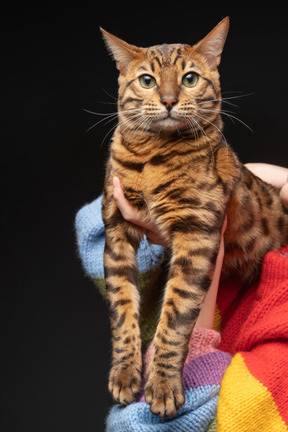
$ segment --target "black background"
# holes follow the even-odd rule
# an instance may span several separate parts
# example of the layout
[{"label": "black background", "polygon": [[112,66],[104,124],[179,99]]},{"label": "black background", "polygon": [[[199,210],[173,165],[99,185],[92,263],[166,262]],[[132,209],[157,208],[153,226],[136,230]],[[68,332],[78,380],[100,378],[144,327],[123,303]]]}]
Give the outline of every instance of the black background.
[{"label": "black background", "polygon": [[2,13],[1,35],[1,109],[1,176],[3,181],[1,189],[1,317],[2,321],[1,356],[1,432],[103,431],[105,418],[112,402],[106,388],[110,354],[109,329],[106,308],[100,296],[84,273],[77,252],[74,225],[75,213],[86,203],[91,201],[102,192],[104,168],[113,123],[103,122],[85,132],[103,117],[87,113],[84,109],[100,113],[116,112],[117,71],[107,53],[100,35],[99,26],[136,45],[146,46],[167,42],[183,42],[192,44],[202,38],[226,15],[231,15],[231,28],[220,66],[224,97],[241,97],[229,100],[239,107],[225,106],[250,127],[253,132],[237,121],[225,120],[224,134],[243,162],[260,161],[288,166],[287,139],[287,48],[286,11],[274,2],[268,8],[251,11],[243,6],[211,9],[207,4],[188,3],[170,4],[137,3],[101,5],[76,2],[65,5],[59,3],[35,6],[14,6]]}]

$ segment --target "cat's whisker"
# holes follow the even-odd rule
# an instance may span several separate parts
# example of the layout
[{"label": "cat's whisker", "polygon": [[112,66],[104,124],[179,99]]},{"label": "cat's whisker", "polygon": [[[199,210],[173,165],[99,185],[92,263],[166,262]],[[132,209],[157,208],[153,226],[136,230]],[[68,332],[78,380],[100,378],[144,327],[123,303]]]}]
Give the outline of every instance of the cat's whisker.
[{"label": "cat's whisker", "polygon": [[142,123],[143,125],[144,119],[140,117],[136,119],[132,125],[130,123],[123,132],[123,134],[125,130],[130,129],[130,132],[128,136],[128,141],[132,134],[134,133],[138,130],[141,125]]},{"label": "cat's whisker", "polygon": [[[99,116],[101,116],[105,117],[95,123],[86,130],[85,132],[88,132],[96,126],[106,121],[105,125],[118,118],[118,111],[111,113],[100,113],[85,109],[84,107],[83,109],[84,111],[91,114]],[[137,111],[137,112],[140,110],[135,110],[128,110],[124,111],[125,113],[129,112],[129,113]]]},{"label": "cat's whisker", "polygon": [[197,102],[199,106],[206,104],[212,104],[210,103],[217,104],[219,102],[224,103],[228,105],[232,106],[236,108],[238,108],[239,107],[235,104],[222,98],[218,98],[220,99],[207,100],[199,101]]},{"label": "cat's whisker", "polygon": [[118,103],[117,102],[113,102],[101,101],[100,100],[96,101],[97,104],[112,105],[116,105],[117,107]]},{"label": "cat's whisker", "polygon": [[235,107],[238,108],[238,106],[230,101],[233,99],[238,99],[244,97],[253,95],[253,93],[246,94],[227,97],[223,97],[223,93],[222,92],[222,97],[217,99],[209,100],[198,101],[198,105],[202,105],[203,104],[221,102]]},{"label": "cat's whisker", "polygon": [[202,135],[203,136],[205,136],[210,147],[212,155],[213,163],[215,166],[215,161],[213,152],[213,148],[212,148],[210,140],[206,133],[206,132],[203,127],[202,127],[200,123],[198,123],[196,119],[193,119],[196,124]]},{"label": "cat's whisker", "polygon": [[[221,113],[219,114],[226,115],[229,119],[230,117],[231,121],[236,120],[246,127],[252,132],[254,131],[243,121],[237,117],[233,115],[231,111],[221,109],[219,112]],[[199,108],[199,111],[212,112],[217,112],[219,111],[207,108]]]},{"label": "cat's whisker", "polygon": [[235,93],[235,91],[231,92],[227,92],[229,91],[225,92],[222,92],[222,100],[232,99],[236,99],[250,96],[254,95],[254,93],[249,93],[238,95],[227,97],[223,97],[224,94],[231,93]]},{"label": "cat's whisker", "polygon": [[209,139],[203,127],[202,126],[194,117],[185,115],[187,116],[183,116],[183,120],[184,119],[191,130],[195,138],[195,140],[197,139],[199,143],[199,136],[198,132],[200,132],[202,136],[206,136],[206,137],[209,142]]},{"label": "cat's whisker", "polygon": [[129,121],[129,119],[125,118],[127,119],[122,120],[118,122],[114,125],[112,126],[103,139],[101,143],[101,148],[102,146],[102,145],[108,135],[117,128],[118,124],[123,124],[121,125],[128,123]]},{"label": "cat's whisker", "polygon": [[[88,128],[85,132],[87,133],[88,132],[98,125],[102,123],[106,125],[115,120],[118,119],[118,110],[117,112],[109,113],[101,113],[90,110],[83,108],[84,111],[91,114],[105,117],[101,119]],[[112,133],[116,128],[118,124],[118,122],[116,122],[116,124],[112,126],[106,134],[101,142],[100,146],[101,148],[106,139],[108,135]],[[133,113],[133,115],[129,117],[131,118],[135,117],[139,117],[139,109],[135,109],[131,110],[125,110],[124,112],[129,114]],[[125,121],[121,121],[122,124],[127,122],[130,120],[126,118]]]},{"label": "cat's whisker", "polygon": [[84,111],[90,114],[96,115],[99,116],[103,116],[118,115],[118,112],[117,111],[113,113],[101,113],[90,110],[83,108],[82,107],[83,111]]},{"label": "cat's whisker", "polygon": [[205,136],[210,144],[210,141],[204,129],[201,125],[202,124],[198,123],[196,119],[192,119],[194,120],[194,122],[198,128],[198,129],[202,135],[203,136]]},{"label": "cat's whisker", "polygon": [[128,139],[135,130],[144,120],[140,113],[138,114],[133,114],[135,115],[128,118],[126,118],[121,122],[121,126],[122,126],[126,124],[128,125],[123,129],[121,131],[122,135],[123,134],[128,130],[130,129],[130,133],[128,137]]},{"label": "cat's whisker", "polygon": [[101,89],[110,97],[116,101],[117,104],[118,101],[118,97],[116,97],[110,94],[108,91],[103,88]]},{"label": "cat's whisker", "polygon": [[106,134],[101,142],[100,147],[101,148],[107,137],[110,133],[114,132],[115,128],[116,129],[118,125],[116,122],[116,124],[112,126]]},{"label": "cat's whisker", "polygon": [[128,129],[130,129],[130,132],[129,137],[140,130],[147,131],[149,130],[151,123],[155,120],[156,116],[150,116],[152,115],[144,116],[143,116],[142,112],[140,116],[140,114],[134,116],[135,120],[130,125],[129,122],[127,127],[121,132],[123,133]]},{"label": "cat's whisker", "polygon": [[91,126],[85,131],[86,133],[88,132],[101,123],[106,121],[105,125],[116,119],[117,119],[118,115],[114,114],[113,115],[109,115],[95,123]]},{"label": "cat's whisker", "polygon": [[154,119],[150,117],[145,117],[142,119],[142,123],[141,121],[139,122],[137,127],[134,128],[133,132],[136,132],[140,130],[141,129],[148,130],[150,126]]},{"label": "cat's whisker", "polygon": [[122,136],[127,130],[131,129],[130,134],[129,134],[127,139],[129,140],[131,134],[135,129],[138,125],[138,123],[140,124],[143,119],[141,115],[141,110],[137,109],[133,110],[126,110],[126,113],[129,112],[129,114],[133,111],[137,111],[132,115],[131,115],[128,117],[124,117],[119,120],[119,124],[122,128],[124,125],[124,129],[121,130]]},{"label": "cat's whisker", "polygon": [[[114,116],[112,115],[118,116],[118,110],[114,112],[110,113],[101,113],[90,110],[83,108],[84,111],[91,114],[99,116],[106,116],[104,117],[110,116]],[[141,109],[129,109],[125,110],[120,111],[125,114],[128,114],[136,112],[141,112]]]},{"label": "cat's whisker", "polygon": [[119,120],[119,124],[123,125],[127,125],[123,131],[122,129],[122,133],[128,129],[129,129],[129,125],[133,125],[133,123],[138,122],[138,120],[142,118],[142,110],[140,109],[130,109],[128,110],[123,110],[121,113],[123,114]]},{"label": "cat's whisker", "polygon": [[199,137],[197,128],[194,119],[190,117],[186,117],[185,120],[187,124],[192,132],[193,136],[195,137],[195,141],[197,141],[199,147]]},{"label": "cat's whisker", "polygon": [[227,141],[221,129],[212,122],[207,119],[207,118],[202,116],[198,113],[195,115],[198,117],[205,122],[206,122],[212,126],[219,132],[223,139],[227,147]]}]

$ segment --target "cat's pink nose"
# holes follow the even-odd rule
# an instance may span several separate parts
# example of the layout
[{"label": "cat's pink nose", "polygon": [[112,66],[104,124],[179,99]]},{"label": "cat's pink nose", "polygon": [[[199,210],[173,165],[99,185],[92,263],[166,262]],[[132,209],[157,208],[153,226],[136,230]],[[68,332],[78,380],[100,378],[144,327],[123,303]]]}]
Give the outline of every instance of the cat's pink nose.
[{"label": "cat's pink nose", "polygon": [[178,99],[174,96],[163,96],[160,101],[166,108],[166,109],[170,112],[174,105],[176,105],[178,103]]}]

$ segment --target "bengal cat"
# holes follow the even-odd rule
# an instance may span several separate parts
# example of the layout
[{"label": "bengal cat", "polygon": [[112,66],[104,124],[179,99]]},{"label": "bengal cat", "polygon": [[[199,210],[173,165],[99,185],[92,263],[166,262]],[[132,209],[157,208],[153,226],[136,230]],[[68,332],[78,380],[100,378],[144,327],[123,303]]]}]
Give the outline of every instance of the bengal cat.
[{"label": "bengal cat", "polygon": [[112,177],[118,176],[126,196],[143,218],[156,224],[171,247],[170,269],[155,337],[154,351],[146,376],[145,398],[152,412],[160,417],[172,417],[184,403],[182,372],[188,342],[205,295],[209,288],[219,246],[221,229],[226,214],[229,221],[225,234],[225,253],[223,273],[230,276],[234,274],[248,283],[258,276],[262,260],[266,252],[288,243],[288,212],[279,199],[279,191],[262,181],[243,166],[222,136],[221,97],[218,67],[229,26],[229,18],[225,17],[204,39],[193,46],[182,44],[167,44],[145,48],[140,48],[127,43],[101,29],[106,43],[116,62],[119,73],[118,125],[113,137],[107,166],[103,204],[103,217],[106,233],[104,260],[106,286],[112,333],[112,365],[109,380],[109,388],[115,401],[125,405],[133,401],[141,388],[141,346],[139,326],[139,293],[137,288],[138,272],[135,255],[142,235],[133,225],[124,220],[113,198]]}]

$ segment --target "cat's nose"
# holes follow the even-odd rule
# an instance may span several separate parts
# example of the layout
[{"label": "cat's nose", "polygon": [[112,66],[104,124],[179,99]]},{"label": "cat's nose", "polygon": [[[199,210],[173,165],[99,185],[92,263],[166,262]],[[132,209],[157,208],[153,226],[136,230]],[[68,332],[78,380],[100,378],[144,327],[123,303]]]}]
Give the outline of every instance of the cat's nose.
[{"label": "cat's nose", "polygon": [[178,103],[178,99],[174,96],[163,96],[160,100],[160,101],[166,108],[169,112],[171,111],[174,106]]}]

